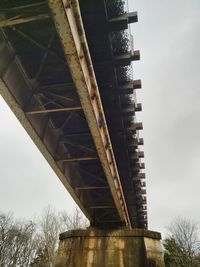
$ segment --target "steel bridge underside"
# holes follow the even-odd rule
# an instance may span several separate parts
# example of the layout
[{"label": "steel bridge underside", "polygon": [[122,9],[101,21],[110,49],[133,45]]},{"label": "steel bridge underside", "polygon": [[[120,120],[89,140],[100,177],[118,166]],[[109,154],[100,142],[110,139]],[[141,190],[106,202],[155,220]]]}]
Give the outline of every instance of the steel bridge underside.
[{"label": "steel bridge underside", "polygon": [[133,80],[131,76],[127,74],[133,60],[139,60],[139,52],[131,50],[130,46],[123,47],[120,42],[126,42],[128,24],[137,21],[137,12],[119,14],[103,0],[85,1],[87,0],[73,1],[52,0],[37,2],[31,0],[13,1],[2,1],[0,4],[0,93],[71,195],[94,227],[107,228],[125,226],[143,228],[147,228],[146,194],[143,169],[145,165],[141,161],[145,154],[138,147],[143,144],[143,139],[139,137],[138,131],[142,129],[142,124],[135,121],[135,113],[141,110],[141,104],[136,104],[135,91],[141,87],[141,80]]}]

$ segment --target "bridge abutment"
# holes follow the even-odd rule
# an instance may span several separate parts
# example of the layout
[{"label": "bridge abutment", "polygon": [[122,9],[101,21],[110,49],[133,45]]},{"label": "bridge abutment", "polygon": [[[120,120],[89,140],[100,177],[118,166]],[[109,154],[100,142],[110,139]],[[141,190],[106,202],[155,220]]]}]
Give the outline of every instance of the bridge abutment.
[{"label": "bridge abutment", "polygon": [[102,230],[91,228],[84,230],[78,230],[68,231],[60,235],[59,255],[57,261],[57,267],[164,267],[164,263],[162,250],[160,241],[161,237],[160,233],[141,229],[134,229],[130,230],[126,229],[110,230]]}]

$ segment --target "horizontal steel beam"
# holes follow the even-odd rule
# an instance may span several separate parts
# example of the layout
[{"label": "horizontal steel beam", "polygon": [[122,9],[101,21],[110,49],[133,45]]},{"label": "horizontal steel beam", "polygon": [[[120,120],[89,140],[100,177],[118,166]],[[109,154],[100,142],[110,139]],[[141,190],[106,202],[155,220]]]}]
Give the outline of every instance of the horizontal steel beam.
[{"label": "horizontal steel beam", "polygon": [[142,87],[141,80],[133,80],[133,89],[141,89]]},{"label": "horizontal steel beam", "polygon": [[142,205],[140,204],[145,205],[146,205],[147,201],[146,196],[142,195],[139,195],[135,197],[138,205],[139,204]]},{"label": "horizontal steel beam", "polygon": [[[146,174],[144,173],[138,173],[137,177],[139,177],[141,179],[145,179],[146,178]],[[135,176],[135,178],[136,178],[136,177]],[[134,179],[134,178],[133,177],[133,179]]]},{"label": "horizontal steel beam", "polygon": [[121,94],[131,94],[134,92],[132,91],[136,89],[140,89],[142,88],[141,81],[142,80],[131,80],[125,83],[120,85],[119,88]]},{"label": "horizontal steel beam", "polygon": [[[113,18],[112,19],[102,20],[100,16],[96,16],[93,20],[91,24],[90,21],[91,21],[91,17],[93,18],[93,15],[88,15],[85,22],[87,29],[89,28],[90,33],[92,33],[96,31],[96,30],[98,26],[98,34],[104,34],[109,32],[120,31],[128,29],[128,24],[137,22],[138,20],[137,12],[128,12]],[[101,27],[99,27],[99,24],[101,24]]]},{"label": "horizontal steel beam", "polygon": [[[119,85],[120,94],[132,94],[134,89],[140,89],[142,88],[142,84],[140,79],[136,80],[130,80],[125,83]],[[67,88],[67,90],[74,90],[74,85],[70,83],[60,83],[62,84],[57,83],[59,84],[54,84],[39,86],[37,90],[35,91],[40,93],[44,92],[49,89],[63,88]],[[106,91],[102,93],[108,94],[106,93],[113,93],[113,91],[111,89],[110,92]],[[52,53],[52,51],[48,51],[51,53]],[[55,53],[54,54],[55,56]]]},{"label": "horizontal steel beam", "polygon": [[78,0],[71,1],[69,0],[49,0],[49,5],[56,28],[64,50],[66,60],[80,100],[90,130],[103,168],[118,212],[121,219],[127,226],[131,227],[131,223],[122,188],[115,159],[109,134],[104,113],[93,67],[84,31]]},{"label": "horizontal steel beam", "polygon": [[133,180],[134,185],[137,186],[142,187],[146,187],[146,182],[145,182],[140,179],[141,180],[137,179],[139,180]]},{"label": "horizontal steel beam", "polygon": [[142,111],[142,104],[141,103],[137,103],[136,107],[135,108],[136,113],[137,112]]},{"label": "horizontal steel beam", "polygon": [[109,187],[107,186],[78,186],[80,187],[75,187],[76,190],[102,190],[109,189]]},{"label": "horizontal steel beam", "polygon": [[131,169],[134,171],[140,171],[140,169],[145,169],[145,164],[143,163],[137,163],[133,164],[133,165]]},{"label": "horizontal steel beam", "polygon": [[137,12],[130,12],[122,15],[109,20],[109,30],[115,31],[119,31],[124,30],[128,28],[128,24],[137,22],[138,21],[138,17]]},{"label": "horizontal steel beam", "polygon": [[140,158],[144,158],[144,152],[142,151],[137,151],[135,152],[130,154],[130,159],[132,160],[136,160]]},{"label": "horizontal steel beam", "polygon": [[115,209],[116,207],[115,206],[103,205],[99,205],[97,206],[90,206],[89,209]]},{"label": "horizontal steel beam", "polygon": [[11,18],[13,17],[6,19],[1,19],[0,22],[0,27],[6,27],[13,26],[26,23],[34,21],[47,19],[51,16],[48,14],[39,14],[37,15],[24,17],[18,18],[15,17]]},{"label": "horizontal steel beam", "polygon": [[139,217],[143,216],[142,217],[147,215],[147,211],[139,211],[138,213]]},{"label": "horizontal steel beam", "polygon": [[137,105],[133,104],[127,105],[127,107],[122,109],[123,114],[126,116],[131,116],[136,114],[134,113],[142,110],[142,104],[140,103],[136,104]]},{"label": "horizontal steel beam", "polygon": [[117,56],[114,57],[114,60],[115,66],[119,67],[122,66],[126,66],[131,64],[131,60],[132,61],[140,60],[140,52],[141,51],[137,50],[135,51],[121,55]]},{"label": "horizontal steel beam", "polygon": [[99,160],[99,158],[97,157],[80,157],[78,158],[61,159],[56,162],[71,162],[84,161]]},{"label": "horizontal steel beam", "polygon": [[61,141],[65,142],[65,139],[71,138],[75,137],[86,136],[86,137],[91,135],[91,133],[89,132],[80,132],[76,133],[73,133],[65,134],[62,140],[60,141],[63,142]]},{"label": "horizontal steel beam", "polygon": [[140,53],[137,49],[136,51],[130,52],[129,52],[119,55],[112,57],[114,58],[108,59],[104,61],[98,60],[100,61],[96,62],[96,67],[97,69],[101,69],[105,68],[105,65],[113,65],[115,67],[122,67],[130,65],[132,61],[140,60]]},{"label": "horizontal steel beam", "polygon": [[135,148],[133,149],[137,148],[138,145],[143,145],[144,143],[143,138],[140,138],[136,139],[136,138],[132,140],[127,142],[128,149]]},{"label": "horizontal steel beam", "polygon": [[142,130],[143,128],[143,124],[140,122],[136,122],[138,123],[135,123],[131,126],[126,128],[127,131],[131,131]]},{"label": "horizontal steel beam", "polygon": [[141,178],[140,178],[136,176],[137,177],[135,177],[132,179],[134,184],[141,183]]},{"label": "horizontal steel beam", "polygon": [[28,115],[42,114],[47,113],[63,112],[72,112],[82,110],[82,107],[80,106],[78,107],[71,107],[59,108],[51,109],[35,110],[24,112]]},{"label": "horizontal steel beam", "polygon": [[138,195],[137,204],[147,204],[147,203],[146,199],[141,198],[139,198],[143,196],[139,196]]},{"label": "horizontal steel beam", "polygon": [[122,109],[123,115],[126,116],[134,116],[135,114],[135,105],[133,104],[131,105],[127,105],[127,107]]}]

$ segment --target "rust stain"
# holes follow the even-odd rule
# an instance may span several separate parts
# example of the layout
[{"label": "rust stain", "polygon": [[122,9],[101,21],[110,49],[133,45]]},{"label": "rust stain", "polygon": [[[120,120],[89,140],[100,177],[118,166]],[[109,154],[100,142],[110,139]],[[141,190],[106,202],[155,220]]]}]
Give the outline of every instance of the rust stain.
[{"label": "rust stain", "polygon": [[94,262],[94,252],[95,242],[94,233],[91,229],[90,235],[89,233],[88,248],[87,262],[87,266],[85,267],[92,267]]},{"label": "rust stain", "polygon": [[121,239],[120,238],[118,242],[119,254],[119,266],[121,267],[125,267],[124,258],[124,252],[125,244],[125,240]]},{"label": "rust stain", "polygon": [[[108,181],[113,198],[117,209],[122,221],[126,223],[127,226],[131,228],[131,224],[123,192],[115,159],[109,134],[98,88],[86,39],[83,26],[78,2],[77,0],[73,1],[71,7],[64,10],[62,0],[49,0],[49,4],[58,33],[62,42],[67,62],[79,96],[88,124],[92,134],[101,163]],[[114,182],[114,177],[116,177],[118,181],[119,192],[116,195],[116,190]],[[91,93],[93,88],[95,88],[96,97],[91,102]],[[110,148],[109,150],[104,147],[109,144]],[[70,1],[63,0],[67,5]],[[123,208],[120,202],[121,198],[123,202]],[[82,33],[80,38],[80,29],[82,29]],[[99,118],[101,118],[101,123],[99,123]],[[109,162],[113,162],[110,166]]]}]

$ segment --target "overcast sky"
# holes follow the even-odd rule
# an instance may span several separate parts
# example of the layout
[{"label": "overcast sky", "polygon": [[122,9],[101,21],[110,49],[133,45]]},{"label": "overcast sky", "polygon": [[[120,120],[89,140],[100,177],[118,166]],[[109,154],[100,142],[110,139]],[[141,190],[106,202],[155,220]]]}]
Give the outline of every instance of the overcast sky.
[{"label": "overcast sky", "polygon": [[[140,133],[145,142],[144,146],[147,182],[148,216],[150,229],[165,232],[165,229],[175,217],[180,215],[200,222],[199,204],[200,200],[200,75],[200,0],[173,0],[169,1],[159,0],[129,0],[130,10],[138,10],[139,22],[132,26],[135,42],[135,49],[141,50],[141,62],[134,62],[134,79],[142,79],[143,89],[138,92],[138,99],[143,105],[143,111],[138,117],[143,123],[145,129]],[[64,209],[70,212],[75,206],[74,202],[22,127],[4,102],[0,96],[0,210],[6,212],[12,210],[17,217],[29,218],[40,213],[43,208],[49,204],[53,205],[57,209]]]}]

